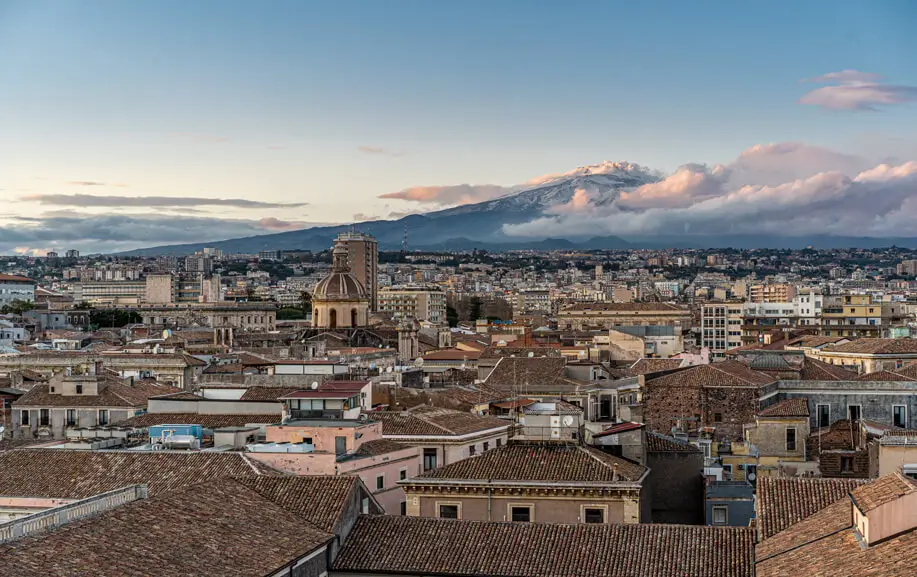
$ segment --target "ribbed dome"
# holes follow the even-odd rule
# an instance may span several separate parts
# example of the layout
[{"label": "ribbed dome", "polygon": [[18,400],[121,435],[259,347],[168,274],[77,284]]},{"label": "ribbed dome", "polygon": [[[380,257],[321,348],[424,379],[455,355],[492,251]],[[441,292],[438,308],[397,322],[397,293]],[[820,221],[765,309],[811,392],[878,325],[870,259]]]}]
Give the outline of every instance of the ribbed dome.
[{"label": "ribbed dome", "polygon": [[326,300],[359,300],[367,298],[365,289],[359,281],[349,272],[332,272],[331,274],[317,283],[313,292],[312,299],[321,301]]},{"label": "ribbed dome", "polygon": [[342,243],[336,242],[333,252],[333,265],[331,274],[317,283],[314,289],[312,297],[313,301],[341,301],[364,300],[368,299],[365,288],[350,271],[346,249]]}]

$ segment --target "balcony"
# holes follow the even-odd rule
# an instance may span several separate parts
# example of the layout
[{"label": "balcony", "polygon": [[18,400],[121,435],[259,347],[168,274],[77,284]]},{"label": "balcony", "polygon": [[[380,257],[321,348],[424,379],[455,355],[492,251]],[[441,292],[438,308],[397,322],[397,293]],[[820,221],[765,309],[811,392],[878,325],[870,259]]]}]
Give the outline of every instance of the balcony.
[{"label": "balcony", "polygon": [[338,409],[329,409],[303,410],[295,409],[290,411],[291,418],[295,420],[306,419],[341,419],[345,418],[345,411]]}]

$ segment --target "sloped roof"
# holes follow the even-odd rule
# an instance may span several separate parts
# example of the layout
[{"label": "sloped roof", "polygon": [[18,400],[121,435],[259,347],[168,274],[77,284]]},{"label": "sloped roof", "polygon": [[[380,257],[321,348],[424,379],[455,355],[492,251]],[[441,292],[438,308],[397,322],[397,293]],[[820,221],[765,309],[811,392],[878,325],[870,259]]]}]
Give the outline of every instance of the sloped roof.
[{"label": "sloped roof", "polygon": [[841,498],[845,498],[849,492],[866,481],[859,479],[800,478],[760,477],[757,481],[757,521],[761,537],[766,539],[803,520]]},{"label": "sloped roof", "polygon": [[806,356],[800,375],[800,380],[845,381],[855,379],[857,374],[838,365],[832,365],[823,361]]},{"label": "sloped roof", "polygon": [[334,536],[318,529],[303,517],[252,489],[232,480],[223,480],[207,485],[133,502],[45,533],[18,540],[0,552],[0,574],[27,577],[67,576],[91,574],[98,577],[138,577],[154,574],[160,577],[183,577],[187,575],[268,575],[328,543]]},{"label": "sloped roof", "polygon": [[765,417],[809,417],[809,412],[807,399],[803,398],[792,398],[781,401],[758,412],[758,416]]},{"label": "sloped roof", "polygon": [[0,453],[0,496],[25,496],[70,499],[80,499],[133,484],[147,483],[151,496],[176,490],[195,484],[228,477],[248,477],[261,474],[242,453],[212,453],[109,451],[93,451],[58,449],[19,449]]},{"label": "sloped roof", "polygon": [[476,433],[503,427],[510,427],[512,424],[504,420],[491,417],[482,417],[469,412],[460,411],[426,405],[420,405],[404,411],[375,411],[368,414],[371,419],[381,421],[383,426],[383,436],[417,436],[448,437]]},{"label": "sloped roof", "polygon": [[[913,573],[913,563],[917,556],[917,531],[912,530],[865,547],[853,529],[853,506],[849,498],[841,497],[804,520],[794,524],[759,544],[756,550],[756,576],[761,577],[781,577],[787,575],[868,575],[878,577],[894,577]],[[851,496],[855,499],[858,494],[868,509],[876,502],[889,502],[905,491],[910,492],[912,484],[910,480],[890,475],[852,489]]]},{"label": "sloped roof", "polygon": [[883,505],[896,500],[905,495],[917,492],[917,485],[914,480],[910,479],[899,473],[895,472],[853,489],[850,493],[852,499],[861,512],[866,513]]},{"label": "sloped roof", "polygon": [[506,481],[575,482],[600,482],[609,483],[638,481],[646,471],[645,467],[592,448],[576,445],[511,442],[503,446],[487,451],[479,455],[458,461],[428,472],[408,482],[427,483],[438,480],[476,480],[497,482]]},{"label": "sloped roof", "polygon": [[360,484],[360,477],[345,475],[330,476],[316,475],[292,476],[276,476],[262,475],[234,479],[239,483],[251,489],[287,510],[307,520],[322,531],[335,532],[350,496]]},{"label": "sloped roof", "polygon": [[646,384],[656,384],[666,386],[697,387],[749,387],[765,385],[776,381],[775,377],[764,373],[752,370],[738,361],[728,360],[711,364],[691,366],[659,377],[649,379]]},{"label": "sloped roof", "polygon": [[917,354],[917,339],[903,338],[892,339],[874,338],[861,338],[850,342],[841,344],[827,346],[821,349],[824,352],[849,353],[872,355]]},{"label": "sloped roof", "polygon": [[181,389],[165,385],[154,384],[139,381],[129,385],[111,382],[104,386],[98,395],[70,395],[66,396],[55,393],[50,393],[50,384],[37,384],[12,404],[17,407],[130,407],[145,407],[150,398],[161,395],[181,392]]},{"label": "sloped roof", "polygon": [[676,369],[682,366],[684,359],[666,358],[640,358],[628,368],[630,374],[635,375],[643,375]]},{"label": "sloped roof", "polygon": [[194,413],[145,413],[113,424],[114,426],[133,427],[141,428],[166,424],[198,424],[207,429],[242,426],[249,424],[278,423],[282,420],[282,413],[252,414],[216,414]]},{"label": "sloped roof", "polygon": [[667,576],[690,577],[752,577],[754,573],[754,531],[746,528],[650,524],[572,524],[490,522],[392,516],[361,516],[332,567],[337,571],[357,574],[372,573],[417,574],[461,577],[487,575],[497,577],[563,577],[578,576],[601,577]]},{"label": "sloped roof", "polygon": [[692,453],[699,453],[702,451],[699,448],[687,442],[679,440],[673,437],[668,436],[653,432],[648,432],[646,436],[647,452],[669,452]]},{"label": "sloped roof", "polygon": [[880,370],[869,373],[865,373],[856,377],[854,380],[861,381],[917,381],[917,378],[913,378],[903,375],[895,370],[895,372],[887,370]]}]

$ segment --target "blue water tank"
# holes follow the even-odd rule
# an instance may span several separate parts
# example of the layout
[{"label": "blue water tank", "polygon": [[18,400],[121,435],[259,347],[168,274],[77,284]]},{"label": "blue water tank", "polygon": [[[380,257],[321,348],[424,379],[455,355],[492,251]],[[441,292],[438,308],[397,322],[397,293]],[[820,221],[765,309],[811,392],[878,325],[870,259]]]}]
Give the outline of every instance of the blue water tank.
[{"label": "blue water tank", "polygon": [[199,424],[163,424],[149,427],[150,440],[160,439],[165,431],[167,436],[171,433],[175,435],[188,435],[193,436],[200,440],[203,436],[203,427]]}]

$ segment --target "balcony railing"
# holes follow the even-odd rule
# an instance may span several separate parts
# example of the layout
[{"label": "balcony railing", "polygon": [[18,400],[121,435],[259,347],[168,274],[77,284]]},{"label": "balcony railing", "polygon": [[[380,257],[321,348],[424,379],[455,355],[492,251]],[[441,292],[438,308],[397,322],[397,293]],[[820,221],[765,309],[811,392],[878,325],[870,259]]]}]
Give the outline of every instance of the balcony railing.
[{"label": "balcony railing", "polygon": [[131,485],[126,487],[99,494],[92,497],[50,509],[20,518],[0,526],[0,544],[32,535],[39,532],[59,527],[69,522],[107,511],[130,502],[147,498],[147,485]]},{"label": "balcony railing", "polygon": [[301,410],[295,409],[290,411],[292,419],[319,419],[323,418],[328,419],[340,419],[344,418],[344,411],[342,410],[327,409],[321,410]]}]

